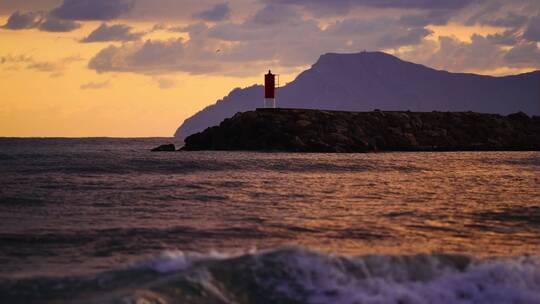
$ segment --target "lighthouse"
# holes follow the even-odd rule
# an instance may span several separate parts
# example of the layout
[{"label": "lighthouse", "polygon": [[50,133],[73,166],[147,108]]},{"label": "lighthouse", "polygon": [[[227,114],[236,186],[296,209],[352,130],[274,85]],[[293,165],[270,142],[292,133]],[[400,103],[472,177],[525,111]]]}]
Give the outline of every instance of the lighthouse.
[{"label": "lighthouse", "polygon": [[265,84],[264,108],[275,108],[276,106],[275,94],[276,88],[276,75],[271,73],[270,69],[266,75],[264,76]]}]

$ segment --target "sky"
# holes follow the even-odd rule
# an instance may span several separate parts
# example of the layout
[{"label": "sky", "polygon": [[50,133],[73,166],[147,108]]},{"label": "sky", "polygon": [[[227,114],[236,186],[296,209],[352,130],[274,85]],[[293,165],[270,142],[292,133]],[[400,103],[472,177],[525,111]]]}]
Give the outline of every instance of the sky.
[{"label": "sky", "polygon": [[228,94],[232,89],[262,83],[264,73],[269,69],[279,74],[282,84],[292,81],[298,73],[310,67],[322,54],[330,52],[350,53],[364,51],[385,51],[402,59],[453,72],[469,72],[496,76],[522,73],[540,69],[540,0],[531,0],[230,0],[0,0],[0,137],[130,137],[171,136],[183,120]]}]

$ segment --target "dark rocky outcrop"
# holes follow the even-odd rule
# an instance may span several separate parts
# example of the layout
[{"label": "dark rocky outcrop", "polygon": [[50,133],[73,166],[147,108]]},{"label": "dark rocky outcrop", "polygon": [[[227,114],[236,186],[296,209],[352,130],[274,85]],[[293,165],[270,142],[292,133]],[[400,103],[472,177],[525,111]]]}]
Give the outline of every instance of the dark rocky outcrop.
[{"label": "dark rocky outcrop", "polygon": [[[486,113],[508,114],[521,111],[531,115],[540,115],[540,71],[510,76],[496,77],[463,73],[451,73],[404,61],[391,55],[380,52],[362,52],[354,54],[325,54],[309,69],[299,74],[295,80],[280,88],[278,92],[277,105],[282,108],[322,109],[345,111],[371,111],[375,109],[383,109],[397,111],[407,111],[428,112],[433,110],[458,112],[467,111]],[[263,86],[254,86],[242,89],[235,89],[227,96],[187,119],[174,135],[179,138],[183,138],[217,124],[238,112],[250,111],[263,105]]]},{"label": "dark rocky outcrop", "polygon": [[471,112],[398,112],[390,111],[352,112],[297,109],[258,109],[254,111],[238,113],[220,124],[186,138],[183,150],[242,150],[265,151],[316,152],[355,152],[378,151],[448,151],[471,150],[540,150],[540,117],[530,117],[521,112],[504,116],[496,114],[483,114]]},{"label": "dark rocky outcrop", "polygon": [[171,152],[176,151],[176,148],[174,144],[164,144],[152,149],[151,151],[154,152]]}]

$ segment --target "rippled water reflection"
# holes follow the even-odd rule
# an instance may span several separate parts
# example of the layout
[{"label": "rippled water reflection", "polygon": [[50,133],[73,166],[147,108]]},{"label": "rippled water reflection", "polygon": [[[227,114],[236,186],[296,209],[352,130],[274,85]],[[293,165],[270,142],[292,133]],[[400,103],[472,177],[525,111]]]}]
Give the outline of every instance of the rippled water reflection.
[{"label": "rippled water reflection", "polygon": [[151,153],[147,149],[161,143],[164,139],[128,140],[97,139],[73,140],[24,140],[0,139],[0,266],[0,276],[20,276],[95,272],[116,267],[168,250],[204,252],[267,248],[293,244],[324,252],[345,255],[358,255],[371,253],[406,254],[438,252],[467,254],[480,257],[536,254],[540,253],[540,152],[387,153],[365,154],[312,154],[213,152]]}]

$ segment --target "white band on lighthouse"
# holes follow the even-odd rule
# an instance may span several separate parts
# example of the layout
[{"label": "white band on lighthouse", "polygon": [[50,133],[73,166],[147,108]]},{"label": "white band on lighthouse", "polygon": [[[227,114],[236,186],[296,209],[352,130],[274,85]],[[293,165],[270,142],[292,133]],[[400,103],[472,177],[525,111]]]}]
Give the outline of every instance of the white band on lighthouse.
[{"label": "white band on lighthouse", "polygon": [[264,101],[264,108],[276,108],[276,105],[275,98],[265,98]]}]

